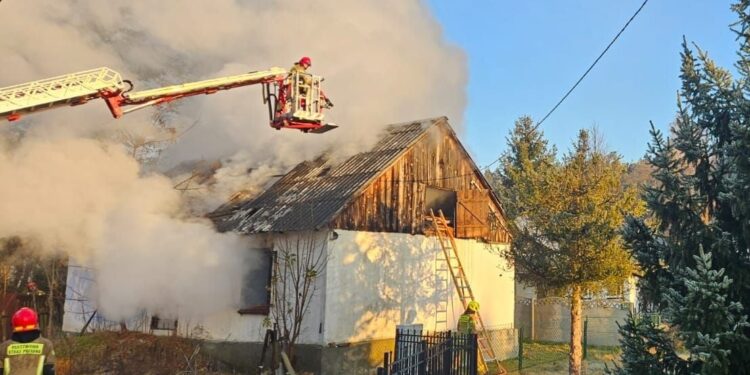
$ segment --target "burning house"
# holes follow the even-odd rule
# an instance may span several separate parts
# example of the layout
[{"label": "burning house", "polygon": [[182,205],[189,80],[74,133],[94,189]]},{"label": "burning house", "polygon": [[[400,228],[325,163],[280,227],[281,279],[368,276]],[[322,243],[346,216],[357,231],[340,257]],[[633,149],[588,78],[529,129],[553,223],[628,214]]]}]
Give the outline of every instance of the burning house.
[{"label": "burning house", "polygon": [[481,303],[481,313],[486,329],[513,327],[514,315],[514,269],[498,254],[509,245],[510,239],[501,205],[482,174],[450,126],[445,117],[391,125],[373,146],[342,161],[332,162],[325,156],[299,164],[254,198],[231,200],[208,215],[219,231],[239,233],[247,238],[249,258],[236,307],[197,321],[179,321],[178,333],[188,334],[200,326],[201,336],[208,339],[207,349],[230,362],[256,365],[267,330],[274,326],[296,343],[296,354],[304,367],[327,374],[352,373],[354,368],[372,368],[392,346],[397,324],[417,324],[427,331],[453,329],[464,308],[445,260],[444,250],[433,229],[430,212],[445,215],[457,254],[475,299]]}]

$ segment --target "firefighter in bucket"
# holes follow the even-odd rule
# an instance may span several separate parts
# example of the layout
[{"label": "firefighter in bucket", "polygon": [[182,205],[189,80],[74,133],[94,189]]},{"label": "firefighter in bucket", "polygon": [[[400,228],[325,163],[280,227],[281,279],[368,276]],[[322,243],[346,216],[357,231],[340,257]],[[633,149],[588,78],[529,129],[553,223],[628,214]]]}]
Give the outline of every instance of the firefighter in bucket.
[{"label": "firefighter in bucket", "polygon": [[0,374],[5,375],[55,375],[55,354],[51,340],[41,337],[37,313],[32,309],[25,307],[20,309],[13,315],[12,320],[13,331],[11,339],[0,344]]},{"label": "firefighter in bucket", "polygon": [[[301,104],[303,108],[306,108],[306,99],[304,99],[307,95],[308,89],[312,84],[312,75],[307,71],[312,65],[311,57],[303,56],[299,61],[294,63],[292,67],[289,69],[290,77],[296,74],[300,80],[297,94],[303,98]],[[324,104],[324,108],[333,108],[333,104],[325,95],[321,90],[320,94]],[[287,83],[291,85],[291,82]]]}]

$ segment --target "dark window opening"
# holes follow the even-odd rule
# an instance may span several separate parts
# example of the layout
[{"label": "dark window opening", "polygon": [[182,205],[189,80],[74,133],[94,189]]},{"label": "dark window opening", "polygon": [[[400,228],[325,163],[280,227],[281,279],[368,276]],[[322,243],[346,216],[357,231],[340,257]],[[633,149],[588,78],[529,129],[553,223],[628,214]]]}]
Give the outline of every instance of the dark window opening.
[{"label": "dark window opening", "polygon": [[245,262],[245,268],[246,272],[243,278],[241,290],[241,308],[237,313],[244,314],[269,315],[271,300],[271,281],[273,258],[273,252],[269,249],[249,249],[250,253]]},{"label": "dark window opening", "polygon": [[426,187],[425,206],[425,212],[429,215],[431,209],[437,216],[439,211],[442,211],[446,219],[453,223],[455,222],[455,215],[457,200],[457,195],[455,191],[451,190],[432,187]]},{"label": "dark window opening", "polygon": [[169,319],[161,318],[156,315],[152,315],[150,325],[150,329],[152,332],[161,330],[166,331],[176,331],[178,324],[178,319]]}]

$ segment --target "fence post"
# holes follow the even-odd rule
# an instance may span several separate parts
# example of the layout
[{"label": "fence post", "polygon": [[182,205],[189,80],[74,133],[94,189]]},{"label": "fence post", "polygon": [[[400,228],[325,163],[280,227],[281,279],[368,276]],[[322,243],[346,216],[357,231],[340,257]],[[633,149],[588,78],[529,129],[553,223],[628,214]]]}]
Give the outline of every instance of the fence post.
[{"label": "fence post", "polygon": [[391,372],[391,364],[390,357],[391,353],[387,352],[385,353],[384,354],[384,370],[382,375],[389,375]]},{"label": "fence post", "polygon": [[443,369],[447,369],[446,374],[452,374],[453,360],[453,337],[451,331],[446,331],[446,339],[445,343],[446,347],[443,353]]},{"label": "fence post", "polygon": [[535,340],[535,336],[536,332],[535,327],[535,315],[536,302],[536,298],[532,298],[531,305],[531,309],[530,307],[531,313],[530,334],[530,340]]},{"label": "fence post", "polygon": [[478,355],[479,357],[478,348],[478,334],[471,334],[470,339],[470,343],[471,343],[470,347],[471,349],[469,355],[469,360],[471,365],[470,370],[470,374],[478,374]]},{"label": "fence post", "polygon": [[398,329],[396,330],[395,343],[394,357],[393,360],[395,361],[399,359],[399,355],[400,347],[402,346],[399,345],[402,338],[401,335],[401,330]]},{"label": "fence post", "polygon": [[583,359],[585,360],[587,357],[587,343],[588,321],[588,317],[584,320],[583,333]]},{"label": "fence post", "polygon": [[427,340],[422,340],[420,344],[420,349],[418,357],[418,362],[417,375],[427,375]]},{"label": "fence post", "polygon": [[523,367],[523,327],[519,327],[518,344],[518,370],[520,371]]}]

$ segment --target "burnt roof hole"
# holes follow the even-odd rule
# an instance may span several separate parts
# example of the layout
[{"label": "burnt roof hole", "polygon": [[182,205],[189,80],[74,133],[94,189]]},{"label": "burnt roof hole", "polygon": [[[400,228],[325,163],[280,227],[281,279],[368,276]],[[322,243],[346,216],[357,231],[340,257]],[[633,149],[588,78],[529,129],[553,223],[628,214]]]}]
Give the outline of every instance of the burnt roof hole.
[{"label": "burnt roof hole", "polygon": [[326,167],[325,169],[324,167],[318,175],[318,177],[323,177],[327,175],[330,172],[331,168],[332,167]]}]

